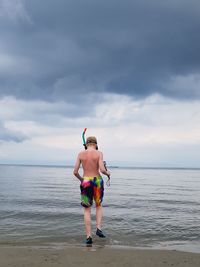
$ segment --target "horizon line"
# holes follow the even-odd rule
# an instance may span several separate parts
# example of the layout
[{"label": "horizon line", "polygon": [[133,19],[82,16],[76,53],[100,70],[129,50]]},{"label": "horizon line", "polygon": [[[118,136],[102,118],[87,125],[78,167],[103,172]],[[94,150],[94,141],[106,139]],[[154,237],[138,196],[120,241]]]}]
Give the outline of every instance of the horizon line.
[{"label": "horizon line", "polygon": [[[200,170],[200,167],[187,167],[173,166],[175,167],[170,166],[166,167],[152,166],[132,166],[112,165],[108,165],[109,168],[113,168],[136,169],[178,169],[176,170],[180,169],[196,170]],[[72,168],[74,167],[74,165],[52,164],[37,164],[31,163],[33,164],[21,163],[0,163],[0,166],[4,165],[9,166],[32,166],[49,167]]]}]

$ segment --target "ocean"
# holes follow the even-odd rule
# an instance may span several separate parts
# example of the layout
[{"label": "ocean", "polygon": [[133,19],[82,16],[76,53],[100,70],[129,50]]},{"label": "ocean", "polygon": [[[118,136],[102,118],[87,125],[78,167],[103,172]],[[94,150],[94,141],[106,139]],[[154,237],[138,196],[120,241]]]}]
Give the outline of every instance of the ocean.
[{"label": "ocean", "polygon": [[[106,240],[99,240],[95,235],[95,205],[92,209],[92,226],[94,242],[98,246],[112,246],[146,248],[172,249],[196,252],[200,252],[200,169],[165,169],[111,168],[111,187],[105,186],[103,206],[103,230],[107,236]],[[83,217],[83,209],[80,203],[80,191],[79,182],[72,174],[72,167],[40,166],[0,165],[0,244],[36,244],[83,245],[85,240]]]}]

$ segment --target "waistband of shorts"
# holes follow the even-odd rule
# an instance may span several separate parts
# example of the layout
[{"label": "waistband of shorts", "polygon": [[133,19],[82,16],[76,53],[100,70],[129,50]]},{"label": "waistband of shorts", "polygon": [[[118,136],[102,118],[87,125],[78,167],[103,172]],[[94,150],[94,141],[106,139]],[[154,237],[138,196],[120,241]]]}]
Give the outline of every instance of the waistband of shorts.
[{"label": "waistband of shorts", "polygon": [[93,180],[94,180],[94,178],[98,179],[102,179],[102,176],[95,176],[87,177],[89,176],[84,176],[83,179],[85,180],[90,180],[88,181]]}]

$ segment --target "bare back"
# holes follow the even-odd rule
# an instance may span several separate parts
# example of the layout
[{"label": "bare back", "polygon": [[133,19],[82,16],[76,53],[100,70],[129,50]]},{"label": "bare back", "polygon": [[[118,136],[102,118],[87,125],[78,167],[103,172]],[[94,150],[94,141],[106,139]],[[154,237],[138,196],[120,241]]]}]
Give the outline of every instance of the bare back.
[{"label": "bare back", "polygon": [[96,176],[100,176],[99,167],[99,161],[101,156],[101,152],[94,149],[88,149],[79,153],[79,158],[82,164],[83,170],[83,176],[90,177],[90,176],[94,177]]}]

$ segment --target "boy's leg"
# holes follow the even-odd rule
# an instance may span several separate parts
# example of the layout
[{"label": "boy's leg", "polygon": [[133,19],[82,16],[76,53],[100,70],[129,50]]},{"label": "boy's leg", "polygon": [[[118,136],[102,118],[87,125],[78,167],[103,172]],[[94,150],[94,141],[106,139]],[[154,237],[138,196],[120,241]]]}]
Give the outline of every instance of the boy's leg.
[{"label": "boy's leg", "polygon": [[99,205],[100,206],[96,206],[96,227],[99,229],[101,229],[102,217],[102,207]]},{"label": "boy's leg", "polygon": [[102,231],[101,229],[102,213],[102,208],[99,204],[97,207],[96,205],[96,224],[97,228],[96,235],[102,238],[105,238],[106,237]]},{"label": "boy's leg", "polygon": [[91,237],[91,207],[87,207],[86,209],[84,206],[84,216],[85,228],[87,239],[90,235]]},{"label": "boy's leg", "polygon": [[101,229],[102,215],[102,208],[101,204],[103,200],[104,190],[104,183],[102,177],[95,177],[94,182],[94,198],[96,206],[96,223],[97,229]]}]

